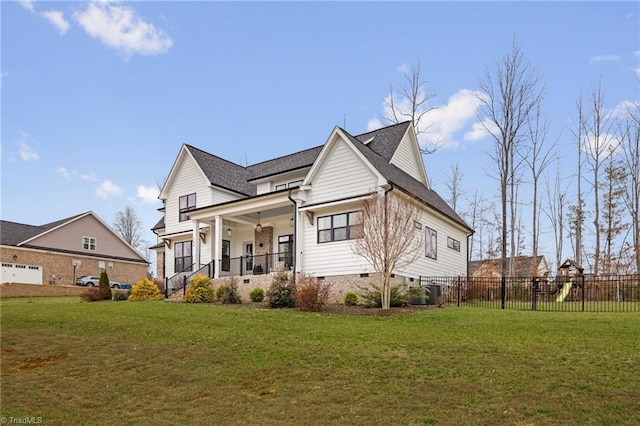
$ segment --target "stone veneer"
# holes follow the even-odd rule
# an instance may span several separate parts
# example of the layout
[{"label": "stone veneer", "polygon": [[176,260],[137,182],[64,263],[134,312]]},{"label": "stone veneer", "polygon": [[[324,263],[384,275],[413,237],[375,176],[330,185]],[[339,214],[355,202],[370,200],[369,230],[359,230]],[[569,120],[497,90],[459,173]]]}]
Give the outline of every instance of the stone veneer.
[{"label": "stone veneer", "polygon": [[[331,286],[329,303],[342,303],[345,294],[349,291],[360,293],[359,287],[367,287],[372,283],[378,283],[382,280],[377,278],[377,274],[370,274],[370,277],[362,277],[358,275],[349,275],[329,276],[322,279]],[[262,288],[266,294],[271,284],[272,278],[272,274],[264,274],[262,275],[253,275],[240,277],[236,276],[235,279],[241,298],[243,302],[249,302],[249,292],[257,287]],[[396,276],[391,281],[392,286],[404,283],[412,284],[408,278]],[[228,283],[230,277],[224,277],[212,280],[213,287]],[[301,279],[301,274],[297,274],[297,279]],[[419,285],[416,280],[414,285]]]}]

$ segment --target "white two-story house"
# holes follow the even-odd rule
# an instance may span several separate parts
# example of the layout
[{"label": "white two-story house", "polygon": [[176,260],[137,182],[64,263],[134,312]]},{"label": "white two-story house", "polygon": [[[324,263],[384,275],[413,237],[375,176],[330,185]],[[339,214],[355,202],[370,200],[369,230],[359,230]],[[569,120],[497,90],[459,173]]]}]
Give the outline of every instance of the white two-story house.
[{"label": "white two-story house", "polygon": [[346,291],[371,282],[374,271],[371,265],[354,251],[352,240],[363,199],[374,193],[383,193],[419,205],[419,214],[413,227],[424,248],[418,259],[394,273],[396,281],[416,281],[421,276],[464,276],[467,272],[467,238],[473,232],[462,218],[430,187],[412,123],[405,122],[355,136],[338,127],[334,128],[323,145],[245,167],[228,161],[186,144],[182,146],[159,196],[163,203],[163,217],[153,229],[157,236],[158,277],[164,277],[169,293],[181,288],[194,274],[207,274],[213,278],[238,276],[240,291],[245,295],[254,287],[268,288],[270,273],[282,268],[327,280],[332,284],[332,294],[336,300]]}]

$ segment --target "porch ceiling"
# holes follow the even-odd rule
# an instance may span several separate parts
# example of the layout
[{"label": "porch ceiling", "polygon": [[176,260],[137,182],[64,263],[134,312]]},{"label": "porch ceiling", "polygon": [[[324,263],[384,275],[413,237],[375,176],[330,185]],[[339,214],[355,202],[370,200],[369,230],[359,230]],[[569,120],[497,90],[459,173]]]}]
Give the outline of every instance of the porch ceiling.
[{"label": "porch ceiling", "polygon": [[190,218],[204,223],[211,224],[215,223],[215,217],[219,215],[222,219],[233,221],[240,223],[254,225],[258,223],[258,216],[260,216],[260,221],[264,221],[268,219],[285,215],[291,215],[293,208],[292,202],[288,199],[287,194],[281,194],[280,197],[267,199],[240,200],[236,203],[229,203],[204,209],[200,209],[196,212],[190,214]]}]

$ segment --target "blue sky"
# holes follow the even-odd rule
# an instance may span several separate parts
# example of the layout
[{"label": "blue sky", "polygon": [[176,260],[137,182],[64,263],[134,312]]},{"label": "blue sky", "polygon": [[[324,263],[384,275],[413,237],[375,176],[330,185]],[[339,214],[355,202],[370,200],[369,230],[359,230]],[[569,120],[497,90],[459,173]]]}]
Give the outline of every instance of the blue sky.
[{"label": "blue sky", "polygon": [[2,100],[1,219],[32,224],[42,224],[91,210],[111,225],[117,212],[130,205],[142,220],[147,240],[156,242],[150,229],[160,217],[156,186],[167,176],[182,143],[188,143],[232,161],[250,164],[324,143],[334,125],[345,126],[350,133],[359,134],[377,126],[384,114],[383,102],[391,83],[402,84],[402,70],[419,60],[429,91],[435,94],[430,104],[441,107],[432,117],[433,128],[446,142],[446,146],[424,160],[433,187],[447,198],[443,183],[451,165],[459,164],[463,172],[463,188],[482,190],[488,198],[498,194],[495,180],[487,176],[492,164],[486,155],[489,139],[470,137],[476,118],[478,80],[486,68],[492,70],[500,57],[509,52],[514,34],[546,86],[545,111],[552,125],[548,138],[558,139],[567,162],[565,169],[575,168],[575,150],[570,130],[578,94],[601,80],[610,109],[627,101],[639,101],[639,2],[89,2],[2,1],[1,7],[1,92]]}]

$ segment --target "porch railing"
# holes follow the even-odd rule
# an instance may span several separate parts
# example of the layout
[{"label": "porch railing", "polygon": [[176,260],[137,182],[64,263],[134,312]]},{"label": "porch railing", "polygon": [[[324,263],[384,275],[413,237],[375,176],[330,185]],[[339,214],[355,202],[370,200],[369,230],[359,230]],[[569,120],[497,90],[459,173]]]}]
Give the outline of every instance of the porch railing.
[{"label": "porch railing", "polygon": [[280,252],[278,253],[270,253],[258,255],[236,257],[236,258],[223,258],[219,263],[219,275],[223,277],[226,276],[234,276],[255,275],[266,274],[274,271],[280,269],[290,270],[293,265],[293,258],[291,252]]},{"label": "porch railing", "polygon": [[193,271],[194,265],[191,265],[188,271],[180,272],[171,277],[165,279],[165,299],[181,290],[185,293],[188,285],[196,275],[206,275],[211,278],[213,278],[214,274],[215,261],[212,261],[196,270],[197,271]]}]

